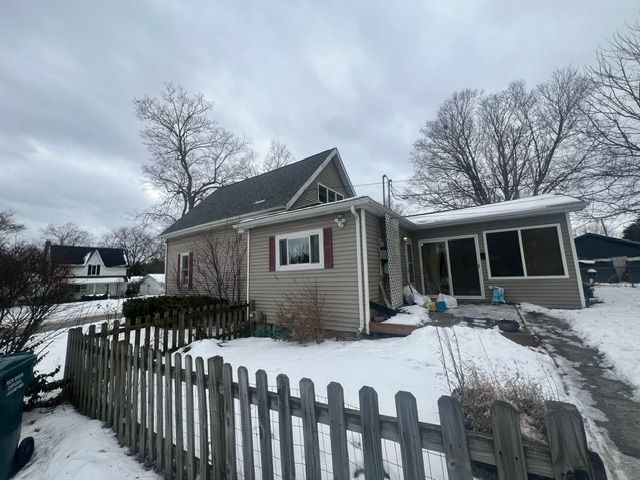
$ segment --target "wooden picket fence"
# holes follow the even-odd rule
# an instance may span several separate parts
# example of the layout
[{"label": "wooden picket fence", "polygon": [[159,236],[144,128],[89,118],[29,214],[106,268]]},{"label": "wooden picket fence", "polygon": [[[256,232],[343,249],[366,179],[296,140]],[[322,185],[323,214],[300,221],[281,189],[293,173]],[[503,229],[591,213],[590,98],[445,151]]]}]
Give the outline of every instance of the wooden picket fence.
[{"label": "wooden picket fence", "polygon": [[[345,405],[342,385],[332,382],[327,386],[326,401],[321,401],[311,380],[304,379],[299,382],[299,396],[293,395],[288,376],[277,375],[275,389],[271,388],[265,370],[258,370],[251,384],[247,368],[239,367],[234,380],[234,369],[219,356],[206,359],[154,348],[152,342],[139,342],[116,338],[111,328],[91,329],[85,335],[79,327],[69,331],[65,373],[67,398],[82,413],[102,421],[114,430],[121,445],[128,447],[138,460],[154,468],[168,479],[192,480],[300,478],[313,479],[330,478],[345,480],[363,474],[369,479],[383,479],[394,461],[399,473],[390,477],[409,479],[441,478],[473,480],[472,467],[491,467],[499,479],[526,480],[531,473],[545,478],[566,479],[568,473],[584,470],[594,479],[588,457],[582,417],[573,405],[550,402],[546,421],[550,445],[528,444],[522,440],[518,413],[508,403],[498,402],[492,408],[494,436],[465,431],[461,407],[456,399],[444,395],[438,402],[440,426],[419,421],[416,400],[410,392],[398,392],[395,397],[396,417],[379,414],[377,391],[365,386],[359,390],[359,408]],[[442,456],[443,472],[434,475],[428,456],[434,454]],[[386,448],[390,442],[399,452],[396,459],[390,459]],[[354,459],[353,444],[361,447],[362,459]],[[320,435],[327,438],[330,449],[326,449]]]},{"label": "wooden picket fence", "polygon": [[134,347],[142,346],[146,349],[152,348],[163,352],[172,351],[189,344],[199,338],[214,338],[222,340],[229,340],[249,335],[253,330],[253,322],[249,314],[253,307],[249,304],[230,305],[224,304],[213,304],[182,310],[172,310],[136,318],[126,318],[124,324],[117,320],[109,327],[102,325],[100,334],[108,337],[115,341],[120,340],[133,343]]}]

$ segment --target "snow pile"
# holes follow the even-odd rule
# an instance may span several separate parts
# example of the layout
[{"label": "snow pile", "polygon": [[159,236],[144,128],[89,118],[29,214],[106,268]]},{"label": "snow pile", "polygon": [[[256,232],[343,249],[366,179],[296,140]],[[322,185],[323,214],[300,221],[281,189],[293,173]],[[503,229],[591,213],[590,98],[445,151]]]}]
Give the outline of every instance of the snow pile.
[{"label": "snow pile", "polygon": [[421,326],[425,324],[429,321],[429,316],[428,312],[424,307],[417,305],[408,306],[402,307],[401,312],[390,318],[383,323],[388,324],[414,326]]},{"label": "snow pile", "polygon": [[13,480],[40,479],[52,480],[73,478],[80,479],[127,479],[154,480],[162,478],[153,472],[145,470],[133,457],[127,455],[125,449],[120,448],[114,433],[109,429],[103,428],[100,421],[89,419],[79,414],[70,406],[64,405],[51,411],[29,412],[23,417],[22,436],[32,436],[35,440],[35,452],[29,464],[15,476]]},{"label": "snow pile", "polygon": [[639,360],[640,344],[640,288],[622,284],[618,285],[610,284],[595,286],[595,295],[603,302],[581,310],[568,310],[550,309],[528,304],[522,304],[525,310],[542,312],[546,314],[567,320],[571,326],[589,345],[598,349],[611,364],[616,374],[631,385],[636,388],[636,396],[640,398],[640,364]]},{"label": "snow pile", "polygon": [[[358,391],[362,385],[372,386],[378,392],[381,413],[395,415],[395,393],[401,390],[413,392],[417,400],[420,420],[438,423],[437,402],[439,396],[449,394],[446,380],[443,375],[436,328],[428,326],[415,330],[409,337],[353,341],[328,341],[304,346],[265,338],[244,338],[223,343],[213,340],[203,340],[195,342],[181,351],[192,356],[211,357],[219,354],[236,369],[240,366],[247,367],[252,378],[258,369],[263,369],[269,374],[269,384],[274,387],[278,373],[288,374],[294,392],[300,379],[307,377],[314,381],[317,395],[326,397],[325,388],[332,381],[340,382],[345,389],[345,403],[358,406]],[[516,371],[540,382],[555,397],[561,389],[561,381],[550,358],[545,354],[518,345],[503,337],[494,329],[474,329],[462,326],[447,330],[450,334],[455,331],[463,360],[476,362],[481,369],[496,370],[509,369],[515,375]]]}]

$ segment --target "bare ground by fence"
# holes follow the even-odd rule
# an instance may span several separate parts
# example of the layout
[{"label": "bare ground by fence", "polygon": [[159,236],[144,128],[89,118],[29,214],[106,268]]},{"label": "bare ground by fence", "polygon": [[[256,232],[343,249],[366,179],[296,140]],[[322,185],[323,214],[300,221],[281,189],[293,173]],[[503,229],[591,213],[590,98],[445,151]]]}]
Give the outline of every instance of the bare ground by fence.
[{"label": "bare ground by fence", "polygon": [[251,380],[245,367],[235,370],[220,357],[206,359],[171,352],[195,339],[199,330],[212,337],[234,337],[249,329],[246,306],[219,312],[208,309],[163,315],[160,323],[146,322],[91,330],[83,335],[80,328],[69,331],[65,373],[67,398],[84,414],[103,421],[116,432],[119,442],[142,462],[149,464],[167,478],[213,480],[221,479],[324,478],[473,479],[473,469],[483,465],[495,470],[496,479],[525,480],[530,473],[546,478],[566,478],[566,473],[581,469],[591,473],[581,417],[573,405],[552,403],[546,419],[550,446],[526,444],[521,437],[518,414],[509,404],[498,402],[493,408],[494,437],[464,430],[461,408],[454,398],[444,396],[439,401],[440,426],[419,421],[415,397],[409,392],[396,393],[396,417],[380,415],[376,390],[365,386],[360,391],[358,408],[344,404],[343,387],[335,382],[328,385],[325,396],[317,394],[312,380],[302,379],[297,390],[285,374],[278,375],[273,386],[262,369]]}]

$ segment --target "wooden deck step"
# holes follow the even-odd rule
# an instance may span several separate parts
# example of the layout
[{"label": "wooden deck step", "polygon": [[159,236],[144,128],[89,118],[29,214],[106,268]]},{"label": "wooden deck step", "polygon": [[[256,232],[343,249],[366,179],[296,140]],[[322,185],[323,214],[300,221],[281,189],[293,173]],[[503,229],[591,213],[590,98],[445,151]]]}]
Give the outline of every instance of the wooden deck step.
[{"label": "wooden deck step", "polygon": [[370,322],[369,329],[370,333],[378,333],[399,336],[406,336],[410,335],[413,331],[421,327],[405,325],[391,324],[384,322]]}]

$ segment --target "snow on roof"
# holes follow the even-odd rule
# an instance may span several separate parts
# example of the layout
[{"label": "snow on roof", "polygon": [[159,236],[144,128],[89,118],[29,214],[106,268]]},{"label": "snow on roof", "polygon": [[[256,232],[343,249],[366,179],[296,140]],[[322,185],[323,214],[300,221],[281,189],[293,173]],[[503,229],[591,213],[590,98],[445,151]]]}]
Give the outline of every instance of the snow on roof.
[{"label": "snow on roof", "polygon": [[435,226],[465,223],[473,223],[478,221],[495,220],[517,217],[541,215],[555,213],[562,213],[581,210],[587,206],[586,202],[571,196],[560,194],[547,194],[538,196],[525,198],[486,205],[471,207],[448,211],[429,213],[408,217],[417,226]]},{"label": "snow on roof", "polygon": [[152,278],[159,283],[164,284],[165,282],[165,274],[147,274],[146,277],[148,277]]}]

